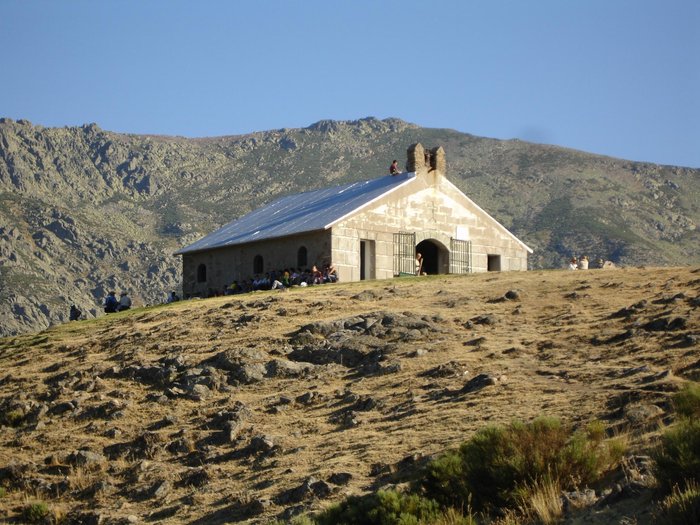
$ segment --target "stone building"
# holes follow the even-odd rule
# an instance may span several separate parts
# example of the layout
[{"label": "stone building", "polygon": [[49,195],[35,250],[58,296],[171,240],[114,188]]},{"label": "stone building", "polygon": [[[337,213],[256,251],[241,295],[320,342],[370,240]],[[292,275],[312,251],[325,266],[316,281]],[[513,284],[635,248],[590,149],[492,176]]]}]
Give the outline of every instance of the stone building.
[{"label": "stone building", "polygon": [[415,273],[415,256],[418,251],[424,256],[423,270],[429,274],[459,274],[472,272],[526,270],[528,253],[532,250],[472,201],[445,177],[446,165],[444,149],[425,150],[419,143],[409,147],[406,171],[400,174],[283,197],[228,224],[175,253],[183,256],[183,292],[185,296],[205,295],[221,290],[233,281],[247,279],[257,274],[294,267],[303,269],[332,262],[337,269],[341,281],[388,278]]}]

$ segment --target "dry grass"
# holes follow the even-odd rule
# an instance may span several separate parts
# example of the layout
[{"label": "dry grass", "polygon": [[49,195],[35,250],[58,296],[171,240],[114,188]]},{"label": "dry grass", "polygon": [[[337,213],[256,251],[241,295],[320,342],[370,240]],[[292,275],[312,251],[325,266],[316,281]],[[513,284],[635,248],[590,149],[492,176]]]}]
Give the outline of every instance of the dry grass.
[{"label": "dry grass", "polygon": [[522,496],[521,513],[526,516],[530,516],[534,518],[535,522],[544,525],[555,525],[561,521],[563,514],[563,504],[560,484],[555,480],[542,480],[527,488]]},{"label": "dry grass", "polygon": [[[106,516],[147,516],[173,508],[169,523],[201,523],[231,518],[233,504],[225,495],[249,493],[248,499],[273,501],[252,519],[267,522],[286,508],[275,499],[311,476],[325,481],[332,473],[349,472],[353,478],[327,499],[304,499],[305,508],[316,511],[343,497],[405,482],[427,456],[458,445],[483,426],[552,415],[581,428],[597,418],[607,421],[610,428],[628,432],[631,448],[640,451],[657,436],[672,394],[684,380],[699,376],[700,364],[691,336],[700,332],[700,309],[690,303],[700,295],[700,271],[692,268],[651,268],[579,272],[551,271],[431,277],[355,283],[183,302],[54,327],[43,333],[0,340],[0,407],[44,400],[51,406],[77,400],[78,410],[46,415],[39,426],[12,412],[13,427],[0,426],[0,467],[13,463],[37,465],[33,477],[59,478],[40,473],[45,457],[86,449],[101,453],[108,447],[133,442],[151,428],[159,439],[147,456],[120,456],[110,459],[105,476],[114,489],[100,497],[96,507]],[[365,374],[338,364],[318,366],[309,378],[269,378],[258,383],[217,390],[202,401],[180,397],[157,401],[164,389],[111,372],[112,367],[153,364],[163,357],[183,356],[193,368],[226,349],[254,349],[271,358],[284,358],[291,348],[290,335],[309,322],[349,318],[379,312],[410,313],[433,318],[442,331],[415,338],[380,341],[387,361],[400,363],[400,369],[388,374]],[[245,404],[252,414],[244,422],[238,442],[217,443],[220,430],[211,425],[218,412],[232,408],[237,401]],[[160,480],[177,480],[194,467],[207,467],[211,478],[197,489],[175,483],[161,500],[141,496]],[[348,408],[347,394],[374,399],[376,407],[356,412],[358,426],[339,425],[336,415]],[[255,435],[269,435],[276,444],[275,454],[246,455],[241,452]],[[12,488],[0,502],[0,515],[15,516],[25,489]],[[90,507],[75,490],[59,498],[66,509],[87,511]],[[656,319],[685,319],[674,329],[650,330],[643,327]],[[469,392],[462,389],[477,374],[487,374],[495,383]],[[184,448],[170,453],[166,447],[181,437],[186,436]],[[311,391],[318,397],[308,405],[294,399]],[[519,290],[519,301],[502,300],[507,290]],[[622,315],[618,312],[645,299],[646,305]],[[90,484],[86,474],[74,473],[76,485]],[[455,374],[430,374],[445,364]],[[100,408],[110,412],[105,416],[86,417]],[[56,387],[60,375],[68,374],[63,387]],[[170,416],[167,426],[154,425]],[[493,324],[478,321],[489,315]],[[281,395],[293,402],[279,404]]]}]

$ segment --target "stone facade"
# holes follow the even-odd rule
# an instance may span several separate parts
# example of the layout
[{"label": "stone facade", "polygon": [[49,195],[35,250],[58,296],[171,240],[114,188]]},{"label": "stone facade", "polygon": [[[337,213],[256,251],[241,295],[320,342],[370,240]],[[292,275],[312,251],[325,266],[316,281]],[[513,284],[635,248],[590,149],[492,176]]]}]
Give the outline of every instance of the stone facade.
[{"label": "stone facade", "polygon": [[[478,272],[492,270],[506,271],[527,270],[527,255],[532,251],[516,238],[457,188],[440,172],[424,164],[411,164],[410,149],[408,167],[415,167],[418,180],[384,197],[368,208],[332,226],[332,259],[342,279],[352,281],[360,279],[360,241],[370,241],[374,254],[371,271],[371,278],[390,278],[394,276],[394,232],[415,232],[417,246],[424,241],[433,245],[438,259],[432,266],[440,273],[449,273],[449,262],[451,239],[471,241],[471,271]],[[489,269],[489,255],[492,260]]]},{"label": "stone facade", "polygon": [[[292,267],[306,268],[331,262],[336,266],[341,281],[393,278],[397,273],[397,248],[395,234],[409,234],[416,245],[411,247],[411,252],[424,251],[427,273],[450,273],[456,255],[452,249],[456,241],[468,246],[468,272],[527,270],[527,254],[532,251],[445,178],[446,163],[443,148],[426,150],[418,143],[408,149],[407,170],[416,174],[416,180],[401,186],[331,224],[328,229],[200,252],[183,254],[183,292],[185,296],[204,295],[219,291],[234,280],[248,279],[255,274]],[[304,251],[307,259],[300,258]]]},{"label": "stone facade", "polygon": [[[327,230],[281,238],[183,255],[183,293],[185,297],[205,296],[222,291],[235,280],[239,282],[255,275],[285,268],[297,267],[308,268],[315,264],[322,264],[331,259],[331,232]],[[198,270],[204,265],[206,275],[204,279],[198,278]],[[304,248],[306,252],[306,263],[298,259],[303,253]],[[261,263],[261,268],[255,268],[256,256]]]}]

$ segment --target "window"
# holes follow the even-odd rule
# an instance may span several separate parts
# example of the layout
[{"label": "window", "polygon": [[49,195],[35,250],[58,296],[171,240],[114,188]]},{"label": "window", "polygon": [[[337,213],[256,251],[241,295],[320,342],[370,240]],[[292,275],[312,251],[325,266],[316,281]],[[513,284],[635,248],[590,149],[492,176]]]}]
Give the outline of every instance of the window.
[{"label": "window", "polygon": [[197,269],[197,282],[201,283],[206,282],[207,278],[207,274],[206,265],[204,264],[200,264]]},{"label": "window", "polygon": [[263,271],[263,258],[261,255],[257,255],[254,257],[253,266],[253,273],[258,274],[262,273]]},{"label": "window", "polygon": [[298,251],[297,258],[297,267],[300,268],[304,268],[308,266],[308,260],[307,249],[305,246],[301,246]]},{"label": "window", "polygon": [[487,254],[487,271],[501,271],[501,256],[497,255]]}]

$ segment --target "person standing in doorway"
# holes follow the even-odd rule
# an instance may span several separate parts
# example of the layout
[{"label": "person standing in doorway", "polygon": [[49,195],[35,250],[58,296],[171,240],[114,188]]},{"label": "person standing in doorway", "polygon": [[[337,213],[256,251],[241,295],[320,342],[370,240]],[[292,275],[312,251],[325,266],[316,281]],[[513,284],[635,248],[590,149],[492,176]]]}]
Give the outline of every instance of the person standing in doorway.
[{"label": "person standing in doorway", "polygon": [[418,275],[425,275],[425,273],[423,270],[423,258],[421,253],[417,251],[416,255],[415,264],[415,274]]}]

